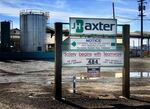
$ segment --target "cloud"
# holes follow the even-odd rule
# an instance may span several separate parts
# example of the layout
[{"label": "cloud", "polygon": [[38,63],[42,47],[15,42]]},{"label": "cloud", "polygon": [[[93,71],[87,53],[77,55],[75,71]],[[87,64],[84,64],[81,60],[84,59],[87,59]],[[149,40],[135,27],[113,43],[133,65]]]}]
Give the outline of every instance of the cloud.
[{"label": "cloud", "polygon": [[121,7],[115,7],[116,14],[119,15],[123,15],[132,16],[133,18],[134,14],[136,17],[138,14],[138,10],[136,9],[127,8]]},{"label": "cloud", "polygon": [[128,3],[124,0],[97,0],[95,1],[104,2],[113,2],[121,4],[126,4]]},{"label": "cloud", "polygon": [[122,4],[126,4],[128,3],[124,0],[112,0],[113,2]]},{"label": "cloud", "polygon": [[[0,15],[10,16],[19,18],[19,14],[21,10],[28,9],[37,9],[45,11],[50,13],[50,18],[49,22],[52,24],[55,22],[69,22],[69,17],[83,17],[98,18],[102,18],[100,17],[107,18],[112,18],[112,14],[110,13],[111,9],[108,14],[104,14],[109,11],[104,12],[104,10],[102,11],[96,12],[91,15],[92,14],[86,13],[81,13],[81,11],[73,11],[68,9],[71,9],[70,4],[65,0],[54,0],[54,2],[51,1],[53,0],[42,0],[44,2],[41,2],[41,0],[11,0],[8,1],[4,0],[0,0]],[[118,16],[125,16],[133,18],[134,15],[138,16],[138,12],[137,9],[131,9],[132,7],[131,8],[115,7],[117,17]],[[131,20],[118,18],[118,22],[121,23],[128,23],[132,24],[132,22]],[[114,0],[98,0],[96,1],[102,2],[111,2]],[[122,0],[115,0],[116,3],[124,4],[124,1]],[[148,14],[147,12],[147,18],[148,16],[149,12]],[[147,11],[148,13],[148,8]],[[106,3],[102,3],[104,4]],[[134,21],[133,22],[134,24]]]},{"label": "cloud", "polygon": [[65,0],[57,0],[55,4],[52,6],[56,6],[58,8],[65,8],[66,4],[67,4]]},{"label": "cloud", "polygon": [[138,13],[137,9],[125,8],[121,7],[117,7],[115,8],[116,12],[116,18],[118,19],[118,23],[125,24],[133,24],[136,20],[137,22],[138,17]]},{"label": "cloud", "polygon": [[[49,1],[39,2],[38,0],[36,1],[32,0],[32,2],[27,1],[23,0],[18,0],[6,1],[2,0],[1,2],[0,0],[0,10],[4,10],[2,11],[0,11],[0,14],[3,14],[7,16],[19,17],[19,14],[21,10],[32,8],[33,9],[37,9],[45,11],[50,12],[50,18],[52,19],[56,19],[62,21],[68,21],[68,20],[70,16],[74,17],[78,16],[79,17],[101,17],[96,15],[89,15],[88,13],[82,14],[84,13],[80,13],[80,11],[76,12],[68,12],[62,9],[66,9],[69,5],[67,5],[66,0],[56,0],[53,4],[51,3],[50,5]],[[106,16],[102,16],[105,17],[110,17],[110,15],[104,15]],[[13,5],[15,5],[16,3],[16,7],[13,7]],[[9,2],[9,5],[6,4]],[[63,11],[60,11],[61,10]]]},{"label": "cloud", "polygon": [[[85,17],[92,18],[97,18],[101,16],[93,15],[86,14],[76,13],[67,12],[57,11],[50,11],[50,18],[53,19],[60,21],[69,22],[69,17],[83,17],[87,18]],[[106,15],[104,16],[103,14],[103,18],[108,18],[109,17],[110,19],[110,15]]]},{"label": "cloud", "polygon": [[45,11],[46,10],[51,9],[53,10],[64,9],[68,6],[66,2],[66,0],[57,0],[53,3],[51,3],[51,1],[44,0],[44,2],[43,2],[36,0],[29,0],[31,1],[25,0],[11,0],[7,1],[5,0],[1,0],[0,3],[0,11],[1,9],[0,14],[2,14],[7,16],[11,16],[18,17],[19,15],[20,10],[29,9],[37,9]]},{"label": "cloud", "polygon": [[19,10],[21,9],[12,7],[4,5],[3,6],[0,2],[0,10],[1,10],[3,11],[0,11],[0,15],[1,14],[8,16],[18,17],[19,15]]},{"label": "cloud", "polygon": [[117,7],[114,9],[119,10],[123,12],[134,12],[134,13],[139,11],[136,9],[134,9],[126,8]]},{"label": "cloud", "polygon": [[19,4],[23,4],[20,6],[23,6],[35,8],[51,9],[63,9],[67,7],[68,6],[69,6],[66,1],[67,0],[55,0],[54,2],[48,1],[50,0],[46,0],[42,2],[40,1],[42,0],[38,1],[39,0],[35,1],[32,0],[32,2],[27,1],[23,1]]}]

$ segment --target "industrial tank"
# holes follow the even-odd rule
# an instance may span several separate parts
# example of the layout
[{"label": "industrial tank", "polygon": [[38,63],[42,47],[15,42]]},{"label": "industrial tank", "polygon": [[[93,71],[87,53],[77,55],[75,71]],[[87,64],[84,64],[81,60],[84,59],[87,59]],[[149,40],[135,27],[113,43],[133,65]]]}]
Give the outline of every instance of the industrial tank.
[{"label": "industrial tank", "polygon": [[10,22],[8,21],[5,21],[1,22],[1,36],[0,34],[1,38],[1,50],[4,51],[10,51]]},{"label": "industrial tank", "polygon": [[25,52],[32,52],[41,51],[45,51],[46,47],[45,43],[46,39],[46,26],[49,14],[47,13],[49,12],[45,12],[34,10],[24,10],[20,12],[20,21],[21,37],[20,43],[21,47],[21,50]]}]

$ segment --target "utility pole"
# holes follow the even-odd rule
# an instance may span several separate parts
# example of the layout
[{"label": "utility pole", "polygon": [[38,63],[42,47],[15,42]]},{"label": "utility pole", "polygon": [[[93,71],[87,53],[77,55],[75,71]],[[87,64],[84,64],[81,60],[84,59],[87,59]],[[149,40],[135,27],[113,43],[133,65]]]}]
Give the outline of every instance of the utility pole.
[{"label": "utility pole", "polygon": [[112,3],[113,11],[113,19],[115,19],[115,9],[114,2]]},{"label": "utility pole", "polygon": [[144,5],[145,2],[146,4],[145,0],[140,0],[138,1],[139,5],[138,10],[139,11],[139,15],[141,18],[141,55],[140,53],[141,57],[143,57],[143,17],[146,15],[143,14],[146,7]]}]

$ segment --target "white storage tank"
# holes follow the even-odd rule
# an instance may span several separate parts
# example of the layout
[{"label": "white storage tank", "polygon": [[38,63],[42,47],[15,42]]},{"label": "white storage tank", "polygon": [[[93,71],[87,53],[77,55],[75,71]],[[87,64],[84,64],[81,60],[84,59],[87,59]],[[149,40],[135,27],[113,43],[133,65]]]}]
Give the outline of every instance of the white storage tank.
[{"label": "white storage tank", "polygon": [[45,51],[46,47],[45,43],[46,41],[46,26],[49,15],[48,12],[44,12],[35,10],[24,10],[20,12],[20,21],[21,37],[20,41],[21,49],[22,51],[27,52],[28,52]]}]

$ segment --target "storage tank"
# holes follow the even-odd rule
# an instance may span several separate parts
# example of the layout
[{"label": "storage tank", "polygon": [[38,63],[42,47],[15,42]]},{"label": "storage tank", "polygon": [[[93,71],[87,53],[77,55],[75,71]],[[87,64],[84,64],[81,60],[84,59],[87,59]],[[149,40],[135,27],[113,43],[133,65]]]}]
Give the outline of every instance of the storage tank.
[{"label": "storage tank", "polygon": [[20,21],[21,37],[20,43],[21,47],[21,50],[25,52],[32,52],[41,51],[45,51],[46,47],[45,43],[46,39],[46,26],[49,14],[47,13],[49,12],[44,12],[37,10],[24,10],[20,12]]},{"label": "storage tank", "polygon": [[8,21],[4,21],[2,22],[1,23],[1,50],[4,51],[10,51],[10,22]]}]

